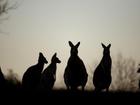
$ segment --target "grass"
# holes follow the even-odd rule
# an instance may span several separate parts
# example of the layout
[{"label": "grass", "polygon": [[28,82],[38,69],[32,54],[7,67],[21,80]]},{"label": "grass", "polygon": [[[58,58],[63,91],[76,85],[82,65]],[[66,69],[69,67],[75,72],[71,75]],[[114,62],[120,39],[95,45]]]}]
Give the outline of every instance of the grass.
[{"label": "grass", "polygon": [[128,101],[133,100],[137,101],[137,99],[140,99],[140,92],[133,92],[117,91],[103,92],[97,93],[94,91],[75,91],[61,90],[63,89],[57,90],[53,90],[48,92],[46,91],[41,90],[35,91],[24,91],[21,89],[16,89],[18,88],[14,89],[2,91],[0,95],[3,96],[15,98],[34,99],[34,98],[41,99],[45,99],[50,100],[55,99],[53,100],[58,99],[62,100],[60,99],[75,101],[73,100],[78,101],[78,100],[81,101],[87,100],[90,101],[94,100],[94,101],[98,100],[111,101],[109,100],[120,101]]},{"label": "grass", "polygon": [[130,102],[134,104],[135,103],[139,103],[140,96],[140,92],[133,92],[117,91],[103,92],[97,93],[94,91],[79,91],[81,90],[75,91],[70,91],[62,89],[53,90],[48,92],[46,91],[41,90],[35,91],[25,91],[20,87],[12,88],[8,87],[10,88],[4,89],[4,90],[0,92],[0,100],[7,100],[3,102],[9,102],[13,104],[18,103],[18,104],[20,103],[29,104],[29,102],[33,104],[34,103],[39,103],[40,105],[45,103],[45,105],[50,104],[63,104],[67,105],[68,104],[72,104],[70,105],[76,104],[80,105],[82,103],[86,103],[86,105],[95,104],[93,103],[99,104],[103,104],[101,103],[108,104],[113,104],[115,103],[120,104],[125,103],[125,104]]}]

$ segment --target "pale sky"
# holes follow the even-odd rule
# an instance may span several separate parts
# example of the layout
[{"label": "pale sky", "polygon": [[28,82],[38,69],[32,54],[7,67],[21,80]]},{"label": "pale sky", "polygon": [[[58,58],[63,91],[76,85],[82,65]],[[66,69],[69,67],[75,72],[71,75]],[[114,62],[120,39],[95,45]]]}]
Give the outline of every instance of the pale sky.
[{"label": "pale sky", "polygon": [[79,40],[81,43],[79,49],[79,55],[83,60],[87,68],[88,72],[93,72],[94,68],[94,62],[100,61],[102,55],[102,51],[101,42],[107,45],[107,44],[111,43],[111,57],[116,56],[120,52],[125,56],[134,58],[138,63],[140,60],[140,47],[139,49],[140,41],[140,0],[23,0],[18,8],[9,12],[9,19],[5,21],[0,24],[0,30],[4,31],[6,34],[0,33],[0,65],[2,68],[3,72],[7,72],[7,69],[12,69],[22,77],[23,74],[29,66],[36,64],[38,59],[39,52],[43,52],[44,55],[50,63],[52,55],[57,52],[59,59],[61,59],[62,63],[58,65],[57,76],[58,78],[56,84],[59,85],[63,78],[63,73],[68,59],[70,54],[70,48],[67,41],[71,40],[75,45]]}]

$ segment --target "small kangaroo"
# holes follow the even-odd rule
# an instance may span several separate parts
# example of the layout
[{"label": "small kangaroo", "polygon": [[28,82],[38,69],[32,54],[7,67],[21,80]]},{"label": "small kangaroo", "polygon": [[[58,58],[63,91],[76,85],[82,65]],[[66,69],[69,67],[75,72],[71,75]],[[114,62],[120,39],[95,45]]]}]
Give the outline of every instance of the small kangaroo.
[{"label": "small kangaroo", "polygon": [[68,59],[67,65],[65,69],[64,76],[64,81],[68,90],[70,89],[72,90],[76,90],[80,85],[82,88],[83,91],[86,84],[88,76],[85,66],[82,60],[79,58],[78,53],[78,48],[80,44],[80,42],[79,42],[74,46],[72,42],[70,41],[69,40],[69,45],[71,48],[69,60]]},{"label": "small kangaroo", "polygon": [[51,60],[51,64],[43,71],[41,78],[41,87],[46,90],[47,90],[47,91],[52,89],[56,80],[56,73],[57,67],[57,63],[61,63],[62,62],[58,59],[60,58],[57,58],[57,53],[55,53],[52,58]]},{"label": "small kangaroo", "polygon": [[37,88],[37,87],[39,84],[41,76],[41,73],[43,70],[45,62],[47,65],[48,62],[41,52],[40,51],[39,56],[38,63],[37,64],[32,66],[28,68],[26,72],[25,72],[23,76],[22,81],[23,88],[28,89],[33,89]]},{"label": "small kangaroo", "polygon": [[95,87],[95,91],[101,91],[105,89],[107,90],[105,91],[109,91],[109,87],[111,83],[112,80],[111,73],[112,60],[110,54],[110,50],[111,44],[110,44],[106,47],[103,43],[102,46],[104,48],[103,55],[102,59],[100,63],[95,70],[93,78],[93,83]]}]

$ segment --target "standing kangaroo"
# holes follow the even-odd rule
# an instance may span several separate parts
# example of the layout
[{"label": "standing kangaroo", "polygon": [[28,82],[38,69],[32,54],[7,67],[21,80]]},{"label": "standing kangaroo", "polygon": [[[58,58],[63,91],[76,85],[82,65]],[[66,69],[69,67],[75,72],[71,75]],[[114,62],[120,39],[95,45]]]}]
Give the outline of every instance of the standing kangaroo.
[{"label": "standing kangaroo", "polygon": [[28,68],[26,72],[25,72],[23,76],[22,81],[23,88],[28,89],[33,89],[37,88],[37,87],[39,84],[41,76],[41,72],[43,71],[44,64],[46,63],[47,65],[48,62],[45,57],[44,57],[42,53],[39,53],[39,57],[38,62],[37,64],[32,66]]},{"label": "standing kangaroo", "polygon": [[93,83],[95,87],[95,91],[101,91],[105,89],[106,89],[107,92],[109,90],[109,86],[110,86],[112,80],[111,73],[112,59],[111,61],[110,50],[111,44],[110,44],[106,47],[103,43],[102,46],[104,48],[103,55],[102,59],[100,63],[95,70],[93,78]]},{"label": "standing kangaroo", "polygon": [[75,90],[80,86],[82,86],[82,89],[83,91],[86,84],[88,75],[84,64],[82,60],[79,58],[78,53],[78,48],[80,44],[80,42],[79,42],[74,46],[71,41],[69,41],[69,45],[71,48],[70,54],[71,54],[68,61],[64,74],[64,81],[67,87],[67,89],[70,89]]},{"label": "standing kangaroo", "polygon": [[61,63],[62,62],[58,59],[60,58],[57,58],[57,54],[55,53],[52,58],[51,60],[51,64],[43,71],[41,78],[41,87],[46,90],[47,90],[47,91],[52,89],[56,80],[56,73],[57,67],[57,63]]}]

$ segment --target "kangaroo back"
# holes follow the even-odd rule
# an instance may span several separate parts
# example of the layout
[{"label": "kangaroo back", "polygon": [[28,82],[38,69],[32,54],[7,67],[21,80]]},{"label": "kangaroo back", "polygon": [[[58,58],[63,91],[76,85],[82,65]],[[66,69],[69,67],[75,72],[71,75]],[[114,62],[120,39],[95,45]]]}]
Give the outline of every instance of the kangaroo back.
[{"label": "kangaroo back", "polygon": [[70,40],[69,43],[69,44],[71,48],[70,54],[71,54],[66,67],[64,74],[64,81],[68,89],[77,89],[77,87],[82,86],[83,91],[85,86],[86,85],[88,74],[87,74],[85,66],[82,60],[79,58],[78,53],[78,48],[80,44],[80,42],[79,42],[74,46]]},{"label": "kangaroo back", "polygon": [[93,78],[93,83],[95,87],[95,90],[102,91],[100,90],[106,89],[108,92],[109,87],[111,83],[112,78],[111,75],[111,70],[112,62],[110,54],[110,50],[111,44],[110,44],[106,47],[103,43],[102,46],[104,48],[103,53],[103,55],[102,59],[100,63],[95,70]]},{"label": "kangaroo back", "polygon": [[25,72],[23,76],[22,81],[23,88],[28,89],[33,89],[37,87],[40,81],[41,76],[41,72],[43,71],[44,64],[47,63],[48,63],[48,62],[45,57],[44,57],[42,53],[39,53],[39,57],[38,62],[37,64],[32,66],[28,68],[26,72]]}]

